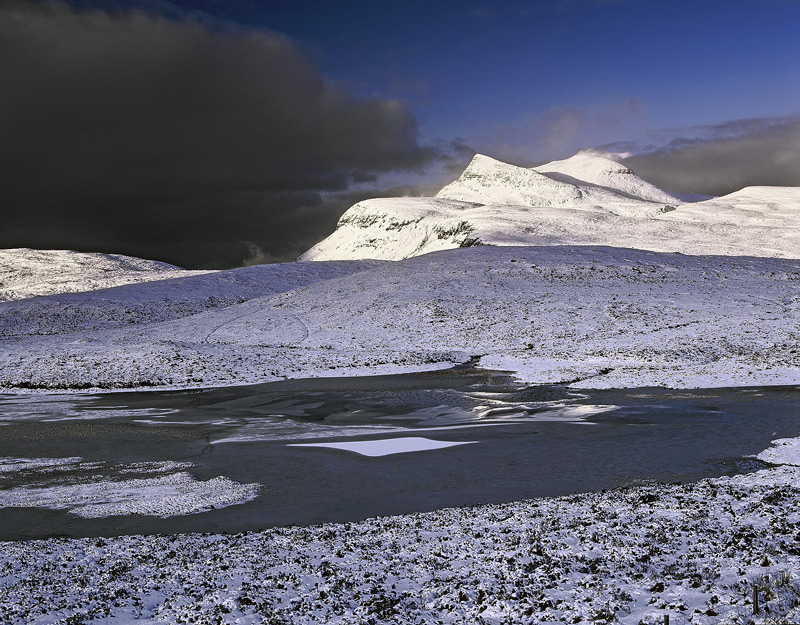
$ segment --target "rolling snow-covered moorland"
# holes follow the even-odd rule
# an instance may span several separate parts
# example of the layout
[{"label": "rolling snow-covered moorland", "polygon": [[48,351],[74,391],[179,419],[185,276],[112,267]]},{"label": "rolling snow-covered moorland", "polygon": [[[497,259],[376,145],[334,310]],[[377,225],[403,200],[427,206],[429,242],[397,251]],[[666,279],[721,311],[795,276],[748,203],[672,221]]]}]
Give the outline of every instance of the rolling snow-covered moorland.
[{"label": "rolling snow-covered moorland", "polygon": [[[0,393],[75,393],[230,386],[293,378],[384,374],[441,369],[467,363],[513,374],[522,382],[590,389],[656,386],[695,388],[800,384],[800,187],[749,187],[726,196],[690,201],[655,187],[606,156],[584,153],[527,170],[477,155],[459,178],[432,197],[374,199],[358,203],[342,215],[336,231],[293,263],[199,272],[123,256],[19,249],[0,251]],[[800,475],[797,439],[788,439],[761,453],[757,472],[681,485],[647,485],[566,497],[236,535],[137,536],[5,543],[0,551],[0,614],[10,623],[149,622],[234,623],[417,623],[656,622],[729,623],[800,617]],[[3,470],[14,471],[60,459],[2,458]],[[760,583],[768,611],[753,615],[752,588]]]},{"label": "rolling snow-covered moorland", "polygon": [[460,177],[432,198],[373,199],[355,205],[343,215],[335,232],[300,258],[305,262],[258,266],[218,272],[182,272],[163,264],[102,255],[8,250],[0,258],[3,281],[0,309],[0,388],[25,390],[176,388],[241,384],[300,377],[400,372],[446,367],[478,359],[482,367],[514,371],[525,381],[563,383],[597,388],[649,386],[696,387],[791,384],[798,380],[800,285],[800,189],[756,187],[697,203],[682,203],[607,157],[580,153],[572,158],[527,170],[477,155]]}]

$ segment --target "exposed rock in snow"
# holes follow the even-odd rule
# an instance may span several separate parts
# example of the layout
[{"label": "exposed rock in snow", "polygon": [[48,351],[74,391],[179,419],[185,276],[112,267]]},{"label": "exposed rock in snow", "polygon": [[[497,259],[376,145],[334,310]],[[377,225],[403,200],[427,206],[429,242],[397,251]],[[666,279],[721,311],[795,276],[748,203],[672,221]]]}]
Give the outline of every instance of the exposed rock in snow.
[{"label": "exposed rock in snow", "polygon": [[478,204],[433,198],[390,198],[367,200],[354,205],[341,217],[335,232],[301,256],[300,261],[366,258],[390,260],[399,260],[426,253],[478,244],[479,240],[473,236],[477,229],[475,222],[483,217],[486,207]]},{"label": "exposed rock in snow", "polygon": [[642,180],[612,160],[592,154],[583,154],[532,169],[518,168],[478,154],[459,179],[444,188],[435,198],[389,198],[368,200],[355,205],[343,215],[335,232],[303,255],[300,260],[324,260],[370,258],[397,260],[438,250],[479,245],[608,245],[667,252],[800,258],[800,188],[753,187],[719,198],[688,204]]},{"label": "exposed rock in snow", "polygon": [[[554,247],[481,247],[439,252],[336,277],[282,293],[171,320],[83,332],[50,336],[22,336],[1,342],[0,385],[10,388],[54,389],[213,386],[300,377],[431,369],[481,356],[484,367],[517,370],[524,379],[539,382],[565,382],[593,387],[663,385],[677,387],[796,383],[800,376],[800,260],[687,256],[624,249],[558,246]],[[138,285],[143,301],[156,283]]]},{"label": "exposed rock in snow", "polygon": [[0,302],[37,296],[84,291],[155,280],[206,273],[199,271],[188,271],[166,263],[115,254],[85,253],[63,250],[39,250],[20,248],[0,250]]}]

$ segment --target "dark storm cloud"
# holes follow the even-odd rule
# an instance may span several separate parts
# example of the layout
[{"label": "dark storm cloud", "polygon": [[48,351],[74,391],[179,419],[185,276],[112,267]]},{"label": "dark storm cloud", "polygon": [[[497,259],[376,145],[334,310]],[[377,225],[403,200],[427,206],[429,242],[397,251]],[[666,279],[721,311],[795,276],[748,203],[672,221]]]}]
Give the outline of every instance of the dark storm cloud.
[{"label": "dark storm cloud", "polygon": [[[322,201],[322,207],[318,209],[302,209],[299,216],[306,215],[310,221],[314,218],[313,223],[309,223],[309,232],[315,235],[310,237],[314,243],[320,241],[334,231],[339,217],[346,209],[361,201],[376,198],[384,198],[433,196],[439,191],[442,185],[420,184],[418,185],[404,185],[386,188],[382,187],[367,188],[337,193],[327,194]],[[291,246],[289,253],[279,257],[267,248],[248,241],[243,247],[244,253],[242,264],[251,265],[284,261],[286,257],[295,258],[310,248],[312,244],[305,244],[301,246]],[[462,171],[465,165],[461,165]]]},{"label": "dark storm cloud", "polygon": [[302,51],[281,35],[212,25],[184,16],[163,16],[142,12],[81,10],[64,3],[15,3],[0,7],[0,209],[3,213],[0,246],[62,247],[105,250],[146,255],[186,265],[238,264],[256,248],[268,251],[270,258],[290,258],[329,232],[344,207],[334,196],[356,182],[373,181],[380,174],[399,169],[418,170],[436,158],[436,151],[419,145],[415,120],[400,102],[388,100],[357,100],[323,80]]},{"label": "dark storm cloud", "polygon": [[619,144],[604,147],[612,151],[634,151],[623,162],[644,178],[662,188],[681,192],[722,195],[753,185],[782,186],[800,186],[800,116],[786,118],[771,118],[736,120],[717,125],[688,129],[660,145],[643,146]]}]

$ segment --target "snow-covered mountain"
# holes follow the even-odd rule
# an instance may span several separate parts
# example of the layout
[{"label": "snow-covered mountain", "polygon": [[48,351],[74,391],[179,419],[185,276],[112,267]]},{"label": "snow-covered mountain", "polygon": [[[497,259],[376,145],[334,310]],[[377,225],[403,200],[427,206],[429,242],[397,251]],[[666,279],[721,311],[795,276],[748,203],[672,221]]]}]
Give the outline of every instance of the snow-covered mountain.
[{"label": "snow-covered mountain", "polygon": [[679,204],[684,203],[677,196],[666,192],[639,177],[630,169],[606,156],[592,152],[583,151],[567,159],[554,161],[534,168],[533,169],[555,180],[581,185],[591,184],[610,190],[627,194],[632,197],[667,204]]},{"label": "snow-covered mountain", "polygon": [[116,254],[84,253],[66,250],[39,250],[24,248],[0,250],[0,302],[27,298],[35,296],[86,291],[154,280],[207,273],[198,271],[188,271],[166,263]]},{"label": "snow-covered mountain", "polygon": [[[297,377],[386,373],[446,367],[478,357],[486,368],[516,371],[526,380],[604,386],[703,386],[795,383],[799,379],[800,273],[800,259],[800,188],[754,187],[694,204],[681,204],[604,156],[584,154],[529,170],[477,155],[459,179],[431,198],[397,198],[363,201],[344,213],[337,232],[304,255],[306,260],[327,258],[388,259],[266,265],[219,272],[184,272],[163,263],[110,255],[12,250],[1,253],[5,299],[26,298],[0,304],[0,388],[60,389],[215,386]],[[30,296],[70,290],[83,292],[36,297]]]},{"label": "snow-covered mountain", "polygon": [[800,258],[800,188],[753,187],[719,198],[688,204],[650,184],[610,158],[583,152],[571,158],[530,169],[516,167],[477,154],[462,175],[432,198],[387,198],[362,201],[345,212],[333,234],[301,256],[300,261],[369,258],[395,260],[446,249],[479,245],[605,245],[688,254],[753,255]]},{"label": "snow-covered mountain", "polygon": [[[646,217],[674,210],[677,199],[664,194],[666,201],[647,200],[634,192],[638,181],[642,187],[643,194],[653,195],[649,185],[631,173],[636,180],[625,180],[625,168],[609,169],[607,162],[614,162],[602,157],[582,156],[580,160],[571,159],[542,166],[545,174],[537,170],[518,167],[478,154],[474,158],[458,179],[437,193],[437,198],[465,201],[483,204],[508,205],[533,208],[564,207],[600,212],[607,212],[628,217]],[[571,175],[585,171],[591,181],[578,179]],[[626,189],[622,192],[610,185],[621,182]],[[600,186],[595,180],[606,182],[609,186]],[[572,173],[563,175],[561,170]]]},{"label": "snow-covered mountain", "polygon": [[671,220],[681,221],[726,223],[743,227],[756,227],[761,226],[785,228],[797,228],[800,221],[800,187],[754,186],[745,188],[722,197],[686,205],[667,218]]}]

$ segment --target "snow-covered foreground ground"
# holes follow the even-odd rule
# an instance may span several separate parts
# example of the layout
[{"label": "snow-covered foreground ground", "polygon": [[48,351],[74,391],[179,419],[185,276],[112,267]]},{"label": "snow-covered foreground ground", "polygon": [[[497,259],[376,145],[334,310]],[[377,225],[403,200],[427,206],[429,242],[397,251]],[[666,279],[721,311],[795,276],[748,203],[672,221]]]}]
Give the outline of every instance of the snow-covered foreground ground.
[{"label": "snow-covered foreground ground", "polygon": [[[760,258],[687,256],[615,248],[558,246],[554,247],[484,247],[450,250],[394,262],[289,263],[53,298],[38,298],[0,305],[0,386],[8,389],[177,388],[242,384],[287,378],[385,373],[442,368],[479,357],[482,367],[514,371],[528,382],[564,382],[592,388],[652,386],[703,387],[796,384],[800,376],[800,260]],[[247,271],[252,273],[244,285],[235,279]]]},{"label": "snow-covered foreground ground", "polygon": [[[762,458],[783,465],[740,476],[704,480],[690,485],[644,485],[612,491],[371,519],[356,523],[284,528],[234,535],[133,536],[71,540],[54,539],[3,544],[0,554],[0,611],[6,623],[160,622],[173,623],[495,623],[584,622],[661,623],[668,613],[671,623],[796,622],[800,576],[800,492],[797,447],[779,440]],[[753,618],[753,584],[760,584],[761,613]]]}]

